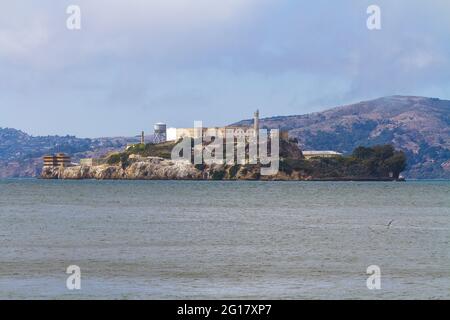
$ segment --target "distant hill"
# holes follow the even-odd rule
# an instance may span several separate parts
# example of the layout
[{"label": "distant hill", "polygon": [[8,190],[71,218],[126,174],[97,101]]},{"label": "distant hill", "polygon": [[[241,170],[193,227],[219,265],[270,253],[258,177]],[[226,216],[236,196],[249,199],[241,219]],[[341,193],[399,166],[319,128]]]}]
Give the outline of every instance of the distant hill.
[{"label": "distant hill", "polygon": [[[311,114],[265,118],[261,120],[261,127],[286,129],[290,131],[290,135],[298,139],[300,147],[304,150],[334,150],[348,154],[358,146],[371,146],[379,144],[392,144],[406,153],[408,157],[408,168],[405,174],[407,178],[441,178],[450,179],[450,101],[431,98],[407,96],[392,96],[339,107]],[[41,156],[47,153],[64,152],[71,154],[76,162],[79,158],[104,155],[109,152],[123,149],[127,143],[137,142],[139,138],[133,137],[83,139],[72,136],[32,136],[16,129],[0,128],[0,177],[29,177],[39,175],[42,167]],[[249,125],[253,120],[244,120],[234,125]]]},{"label": "distant hill", "polygon": [[9,177],[33,177],[39,175],[42,165],[41,157],[45,154],[51,153],[62,152],[70,154],[75,161],[84,157],[105,154],[110,151],[123,149],[127,143],[139,141],[137,138],[126,138],[122,137],[116,138],[106,138],[88,139],[78,138],[74,136],[31,136],[19,130],[8,128],[0,128],[0,178]]},{"label": "distant hill", "polygon": [[[408,168],[405,174],[408,178],[427,178],[431,179],[440,178],[450,179],[450,101],[432,98],[409,96],[391,96],[344,106],[338,107],[321,112],[303,115],[285,116],[266,118],[261,120],[261,127],[272,128],[279,128],[289,130],[290,136],[295,137],[299,140],[300,147],[304,150],[334,150],[348,154],[355,148],[359,146],[372,146],[378,144],[392,144],[397,148],[405,151],[408,157]],[[248,125],[252,123],[250,119],[236,123],[235,125]]]}]

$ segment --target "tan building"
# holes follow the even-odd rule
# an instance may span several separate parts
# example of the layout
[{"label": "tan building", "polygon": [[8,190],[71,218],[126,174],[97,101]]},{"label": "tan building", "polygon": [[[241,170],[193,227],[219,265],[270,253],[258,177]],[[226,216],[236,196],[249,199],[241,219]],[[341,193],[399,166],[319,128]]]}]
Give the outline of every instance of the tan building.
[{"label": "tan building", "polygon": [[[252,132],[258,133],[260,128],[259,123],[259,109],[254,114],[253,126],[234,126],[218,127],[202,128],[202,133],[204,136],[209,129],[215,129],[218,137],[226,138],[226,130],[242,130],[246,131],[250,129],[254,131]],[[195,137],[195,128],[167,128],[167,141],[175,141],[185,137]],[[288,140],[288,131],[280,131],[280,139]]]},{"label": "tan building", "polygon": [[80,159],[80,165],[83,166],[94,166],[99,164],[99,160],[98,159],[90,158],[86,158],[84,159]]},{"label": "tan building", "polygon": [[328,158],[339,157],[343,155],[343,154],[338,152],[332,151],[304,151],[302,152],[305,158],[305,159],[320,158]]},{"label": "tan building", "polygon": [[71,166],[71,160],[70,156],[69,156],[64,153],[58,153],[55,155],[45,155],[43,158],[43,164],[44,166],[55,167],[60,167],[58,166],[66,167]]}]

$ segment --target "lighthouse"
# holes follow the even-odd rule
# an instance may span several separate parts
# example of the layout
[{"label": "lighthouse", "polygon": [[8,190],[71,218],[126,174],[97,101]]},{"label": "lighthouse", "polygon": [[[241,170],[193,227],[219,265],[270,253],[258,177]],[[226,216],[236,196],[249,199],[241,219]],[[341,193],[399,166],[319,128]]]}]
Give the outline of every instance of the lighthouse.
[{"label": "lighthouse", "polygon": [[259,110],[257,109],[254,113],[254,132],[255,136],[259,136]]}]

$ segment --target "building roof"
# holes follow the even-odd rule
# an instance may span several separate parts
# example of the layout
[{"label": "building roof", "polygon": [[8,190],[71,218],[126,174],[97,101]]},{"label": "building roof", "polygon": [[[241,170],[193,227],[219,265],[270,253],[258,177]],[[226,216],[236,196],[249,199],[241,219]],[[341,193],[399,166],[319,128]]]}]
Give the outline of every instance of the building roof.
[{"label": "building roof", "polygon": [[340,152],[325,150],[327,151],[303,151],[301,152],[305,155],[342,155],[342,153],[338,153]]}]

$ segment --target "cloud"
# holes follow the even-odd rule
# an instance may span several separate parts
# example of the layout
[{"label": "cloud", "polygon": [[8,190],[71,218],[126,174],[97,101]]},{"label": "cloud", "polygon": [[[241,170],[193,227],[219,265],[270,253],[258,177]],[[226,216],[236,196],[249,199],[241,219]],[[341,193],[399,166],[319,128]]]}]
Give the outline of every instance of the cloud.
[{"label": "cloud", "polygon": [[[435,0],[432,4],[417,0],[377,0],[382,16],[382,31],[369,31],[366,26],[367,8],[374,1],[362,0],[341,0],[338,5],[326,0],[307,1],[287,0],[234,0],[222,1],[200,0],[111,0],[43,1],[18,0],[2,4],[0,15],[0,109],[2,115],[0,126],[8,125],[37,133],[46,133],[51,129],[45,121],[35,121],[39,114],[60,114],[80,120],[51,127],[52,132],[65,133],[65,130],[83,135],[107,135],[133,133],[140,127],[162,119],[181,125],[203,115],[204,122],[220,125],[250,115],[255,107],[261,107],[263,114],[300,114],[358,100],[393,94],[439,95],[443,98],[450,98],[450,18],[450,3],[446,0]],[[78,4],[82,11],[82,31],[69,31],[66,27],[66,7],[70,4]],[[89,113],[102,118],[108,112],[108,121],[99,126],[83,122],[83,117]],[[123,113],[139,119],[123,124]],[[23,119],[23,111],[33,113],[35,119]]]},{"label": "cloud", "polygon": [[40,25],[35,25],[29,30],[14,30],[10,31],[4,30],[0,30],[0,55],[7,56],[11,57],[16,59],[20,57],[25,57],[29,55],[34,50],[46,44],[48,40],[48,35],[45,29]]},{"label": "cloud", "polygon": [[[75,2],[81,9],[82,30],[76,33],[67,29],[65,21],[67,17],[65,9],[68,4],[45,0],[36,5],[28,3],[28,5],[6,4],[0,13],[0,53],[5,59],[20,60],[25,64],[53,67],[63,67],[96,58],[101,55],[116,58],[145,58],[158,64],[162,59],[165,64],[194,60],[196,55],[213,50],[221,51],[228,44],[235,41],[241,27],[249,24],[265,8],[275,0],[232,0],[211,2],[207,0],[153,0],[149,1],[139,0],[122,1],[118,0],[80,0]],[[69,52],[77,52],[72,57]],[[65,59],[68,53],[70,59]]]}]

